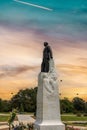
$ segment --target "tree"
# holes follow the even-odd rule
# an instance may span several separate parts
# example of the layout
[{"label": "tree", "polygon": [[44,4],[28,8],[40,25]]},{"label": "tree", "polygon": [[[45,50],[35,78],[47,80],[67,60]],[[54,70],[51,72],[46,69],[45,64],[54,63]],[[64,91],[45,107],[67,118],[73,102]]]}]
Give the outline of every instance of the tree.
[{"label": "tree", "polygon": [[75,99],[74,97],[72,101],[75,111],[80,112],[84,112],[85,108],[85,101],[82,99],[78,97],[75,97]]},{"label": "tree", "polygon": [[11,111],[13,112],[11,113],[9,118],[8,121],[9,126],[9,130],[11,129],[11,126],[16,117],[17,110],[15,109]]},{"label": "tree", "polygon": [[18,108],[18,109],[21,113],[21,107],[22,109],[23,110],[27,112],[35,112],[36,110],[36,101],[37,87],[36,88],[32,89],[34,88],[29,89],[21,90],[15,95],[13,96],[11,100],[12,108]]},{"label": "tree", "polygon": [[71,101],[70,102],[68,98],[65,98],[60,100],[60,104],[61,110],[60,108],[61,112],[62,113],[68,113],[73,111],[73,105]]},{"label": "tree", "polygon": [[87,102],[85,102],[85,113],[87,113]]},{"label": "tree", "polygon": [[3,109],[2,106],[2,99],[0,99],[0,111],[1,113]]},{"label": "tree", "polygon": [[10,101],[0,99],[0,112],[9,112],[11,109],[11,105]]}]

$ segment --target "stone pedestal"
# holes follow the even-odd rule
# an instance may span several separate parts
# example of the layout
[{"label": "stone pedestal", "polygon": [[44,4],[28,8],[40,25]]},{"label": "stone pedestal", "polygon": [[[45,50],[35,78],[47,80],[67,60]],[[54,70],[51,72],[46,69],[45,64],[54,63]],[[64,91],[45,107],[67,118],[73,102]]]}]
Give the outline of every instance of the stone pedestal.
[{"label": "stone pedestal", "polygon": [[34,125],[34,130],[65,130],[65,126],[64,125],[61,121],[60,114],[60,108],[58,92],[58,86],[57,75],[55,69],[53,60],[50,60],[50,69],[49,73],[47,73],[41,72],[38,77],[38,85],[37,102],[37,106],[36,121]]}]

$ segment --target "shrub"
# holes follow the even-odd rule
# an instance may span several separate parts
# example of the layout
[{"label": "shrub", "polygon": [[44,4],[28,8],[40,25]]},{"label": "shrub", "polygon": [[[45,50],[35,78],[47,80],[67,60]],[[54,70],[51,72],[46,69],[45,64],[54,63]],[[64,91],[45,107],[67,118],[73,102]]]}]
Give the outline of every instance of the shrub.
[{"label": "shrub", "polygon": [[85,112],[83,116],[87,116],[87,112],[86,114]]},{"label": "shrub", "polygon": [[11,125],[15,119],[16,115],[16,109],[14,109],[10,115],[9,119],[8,120],[9,125]]},{"label": "shrub", "polygon": [[75,114],[79,117],[81,117],[83,115],[80,113]]}]

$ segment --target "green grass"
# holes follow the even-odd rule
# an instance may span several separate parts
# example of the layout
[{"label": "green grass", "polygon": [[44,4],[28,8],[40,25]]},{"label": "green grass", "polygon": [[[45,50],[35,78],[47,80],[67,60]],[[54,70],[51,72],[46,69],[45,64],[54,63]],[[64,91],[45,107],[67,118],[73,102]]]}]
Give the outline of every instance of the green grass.
[{"label": "green grass", "polygon": [[0,114],[10,114],[10,112],[0,112]]},{"label": "green grass", "polygon": [[0,115],[0,122],[7,122],[9,117],[10,116],[5,115],[7,116],[4,116]]},{"label": "green grass", "polygon": [[71,115],[72,116],[68,115],[70,116],[66,115],[68,116],[63,115],[65,116],[62,115],[61,117],[62,121],[87,121],[87,117],[82,116],[80,117],[75,116]]},{"label": "green grass", "polygon": [[[87,116],[85,117],[86,116],[76,117],[78,116],[71,114],[72,115],[65,114],[67,115],[62,115],[61,117],[62,121],[87,121]],[[0,122],[4,122],[8,121],[9,115],[0,115]],[[29,113],[28,113],[29,115],[31,114]],[[27,114],[27,113],[26,112],[26,114]]]}]

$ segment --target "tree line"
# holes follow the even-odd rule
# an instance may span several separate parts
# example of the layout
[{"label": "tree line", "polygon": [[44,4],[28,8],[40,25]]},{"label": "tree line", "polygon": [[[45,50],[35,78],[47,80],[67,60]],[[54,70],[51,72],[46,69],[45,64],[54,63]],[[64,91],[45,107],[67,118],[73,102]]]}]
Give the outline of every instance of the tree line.
[{"label": "tree line", "polygon": [[[0,112],[9,112],[13,110],[15,108],[20,112],[36,112],[36,99],[37,91],[37,87],[29,89],[21,90],[8,101],[9,100],[4,100],[0,99]],[[78,112],[83,113],[87,113],[87,102],[82,99],[83,98],[75,97],[73,98],[71,102],[68,98],[65,97],[64,99],[60,99],[60,107],[61,113],[80,113]]]}]

